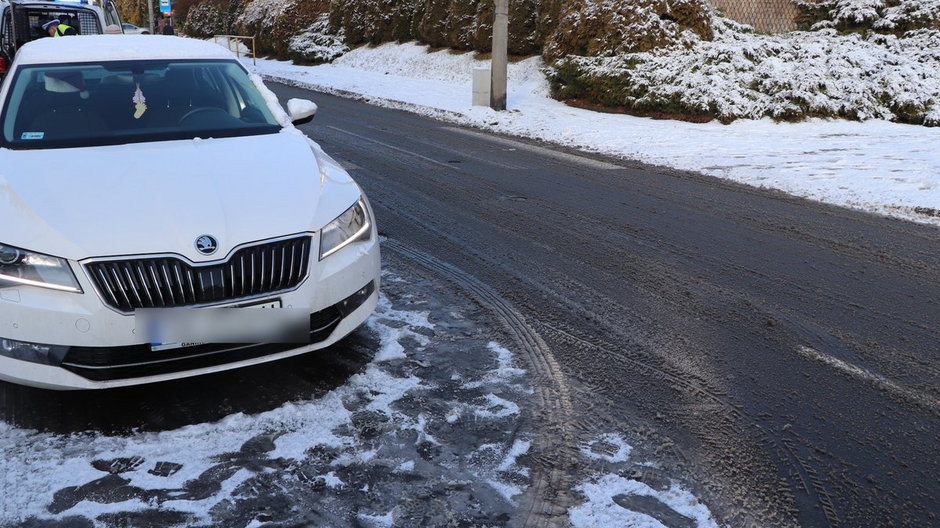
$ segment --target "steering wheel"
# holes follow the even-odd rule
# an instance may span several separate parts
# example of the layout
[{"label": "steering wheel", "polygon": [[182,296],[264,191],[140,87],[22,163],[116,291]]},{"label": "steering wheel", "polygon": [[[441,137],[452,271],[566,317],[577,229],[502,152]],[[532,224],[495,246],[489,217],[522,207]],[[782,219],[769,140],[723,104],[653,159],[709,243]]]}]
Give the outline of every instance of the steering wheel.
[{"label": "steering wheel", "polygon": [[190,110],[184,114],[179,118],[178,123],[182,123],[187,120],[197,115],[213,113],[219,113],[223,114],[227,116],[229,115],[226,111],[220,108],[211,106],[209,107],[200,107],[194,108]]}]

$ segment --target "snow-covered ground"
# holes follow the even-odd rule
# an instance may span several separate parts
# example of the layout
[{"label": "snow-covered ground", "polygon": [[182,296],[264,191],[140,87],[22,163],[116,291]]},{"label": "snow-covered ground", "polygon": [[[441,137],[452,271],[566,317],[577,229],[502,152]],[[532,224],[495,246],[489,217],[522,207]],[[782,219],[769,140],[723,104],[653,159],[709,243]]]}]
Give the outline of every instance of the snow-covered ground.
[{"label": "snow-covered ground", "polygon": [[[362,366],[350,369],[355,373],[322,394],[291,399],[260,413],[233,412],[223,418],[166,430],[111,433],[92,430],[63,433],[44,432],[0,421],[0,526],[164,527],[177,526],[221,526],[240,528],[267,526],[308,526],[393,528],[448,525],[456,517],[473,526],[506,526],[532,482],[533,435],[522,424],[531,421],[533,389],[529,375],[511,350],[489,340],[490,331],[469,317],[476,304],[439,295],[435,285],[411,275],[385,269],[382,300],[368,325],[376,341],[365,349]],[[609,432],[581,445],[584,471],[578,475],[574,491],[583,499],[569,511],[573,528],[690,526],[709,528],[716,526],[709,510],[697,498],[667,479],[634,478],[637,468],[653,468],[657,462],[632,456],[633,450],[619,434]],[[354,364],[359,362],[353,349],[330,349]],[[329,370],[338,364],[311,358],[313,370]]]},{"label": "snow-covered ground", "polygon": [[356,48],[330,64],[315,66],[296,66],[288,62],[261,60],[249,67],[266,78],[360,98],[381,105],[400,108],[493,131],[539,139],[561,145],[712,175],[829,203],[939,225],[940,221],[940,129],[873,120],[864,122],[816,120],[800,123],[777,123],[767,119],[756,121],[739,120],[727,126],[716,122],[699,124],[602,113],[570,107],[550,98],[541,60],[533,57],[511,65],[507,113],[471,105],[473,68],[488,67],[488,61],[475,60],[471,54],[437,51],[412,43]]},{"label": "snow-covered ground", "polygon": [[[396,301],[384,295],[368,326],[378,342],[373,355],[361,370],[322,396],[286,402],[271,411],[254,414],[234,413],[218,421],[198,423],[171,430],[107,434],[91,430],[62,434],[35,431],[0,421],[0,527],[42,520],[86,520],[96,526],[259,526],[265,522],[321,526],[409,526],[411,516],[419,514],[437,526],[436,516],[463,509],[470,501],[487,506],[465,514],[506,516],[528,484],[528,470],[520,462],[532,444],[517,425],[523,403],[531,392],[526,372],[516,367],[513,353],[499,345],[468,338],[465,332],[456,347],[439,344],[457,340],[447,329],[436,330],[435,319],[464,317],[414,291],[414,278],[384,273],[384,287],[394,293]],[[482,362],[455,366],[452,362],[456,350]],[[441,498],[432,504],[421,499],[427,492]],[[419,309],[433,304],[438,315]]]}]

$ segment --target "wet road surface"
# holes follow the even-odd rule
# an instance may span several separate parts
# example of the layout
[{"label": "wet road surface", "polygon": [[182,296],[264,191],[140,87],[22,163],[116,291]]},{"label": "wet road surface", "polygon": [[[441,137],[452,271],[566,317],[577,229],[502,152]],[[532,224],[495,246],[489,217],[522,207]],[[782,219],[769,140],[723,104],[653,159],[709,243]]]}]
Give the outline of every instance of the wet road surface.
[{"label": "wet road surface", "polygon": [[321,106],[315,121],[301,128],[341,162],[365,188],[392,251],[430,268],[483,298],[499,299],[499,322],[523,348],[536,378],[541,421],[533,449],[533,482],[521,526],[559,525],[572,502],[571,485],[578,468],[575,446],[599,434],[615,432],[663,460],[670,477],[688,483],[723,523],[733,526],[922,526],[940,524],[940,230],[837,208],[688,173],[573,152],[528,141],[496,136],[402,112],[274,84],[280,98],[309,97]]}]

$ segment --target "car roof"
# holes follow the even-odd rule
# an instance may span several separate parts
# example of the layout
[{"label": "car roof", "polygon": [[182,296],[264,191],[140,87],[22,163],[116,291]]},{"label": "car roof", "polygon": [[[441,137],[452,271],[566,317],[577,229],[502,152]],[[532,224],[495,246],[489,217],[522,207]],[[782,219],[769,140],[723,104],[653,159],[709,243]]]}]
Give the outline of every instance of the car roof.
[{"label": "car roof", "polygon": [[40,4],[59,7],[64,6],[89,7],[100,7],[99,2],[86,0],[0,0],[0,3],[6,4],[27,5],[35,5]]},{"label": "car roof", "polygon": [[21,47],[17,53],[15,62],[21,64],[76,63],[127,60],[167,59],[235,59],[234,54],[227,49],[217,44],[196,39],[172,36],[104,35],[83,35],[64,38],[43,38],[28,43]]},{"label": "car roof", "polygon": [[16,0],[12,2],[9,0],[0,0],[0,7],[8,7],[11,3],[19,6],[23,6],[35,8],[38,7],[52,8],[57,10],[62,9],[88,9],[100,11],[102,6],[85,1],[65,0]]}]

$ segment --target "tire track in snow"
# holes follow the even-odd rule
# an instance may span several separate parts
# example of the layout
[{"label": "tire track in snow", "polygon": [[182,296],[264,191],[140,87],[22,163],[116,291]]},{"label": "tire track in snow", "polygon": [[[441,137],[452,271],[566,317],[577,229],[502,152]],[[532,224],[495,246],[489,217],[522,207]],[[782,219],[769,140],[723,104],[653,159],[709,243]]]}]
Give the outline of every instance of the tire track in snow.
[{"label": "tire track in snow", "polygon": [[520,502],[520,509],[523,513],[517,525],[527,528],[560,528],[568,526],[567,513],[574,500],[570,492],[575,484],[572,476],[580,462],[577,456],[577,443],[571,425],[575,420],[569,389],[560,368],[544,340],[515,308],[484,283],[458,268],[392,239],[387,239],[382,247],[389,249],[467,290],[476,300],[491,310],[519,346],[534,370],[538,407],[541,411],[536,419],[542,421],[535,437],[533,477],[533,485],[528,489]]}]

